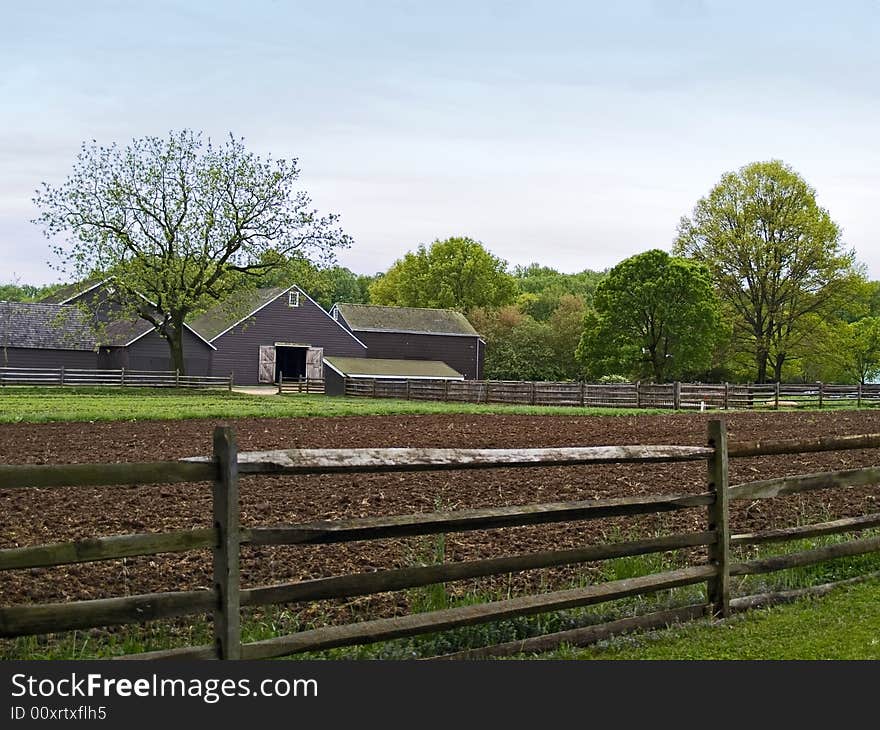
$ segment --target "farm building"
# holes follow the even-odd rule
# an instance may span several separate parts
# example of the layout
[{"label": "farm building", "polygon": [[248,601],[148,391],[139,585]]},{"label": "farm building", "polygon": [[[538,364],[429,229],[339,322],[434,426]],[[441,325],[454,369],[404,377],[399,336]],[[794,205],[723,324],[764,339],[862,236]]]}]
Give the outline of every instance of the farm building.
[{"label": "farm building", "polygon": [[367,356],[371,358],[406,360],[426,360],[443,362],[469,380],[482,377],[485,342],[462,314],[451,310],[367,305],[338,303],[330,310],[333,317],[368,347]]},{"label": "farm building", "polygon": [[446,363],[437,361],[388,359],[357,357],[325,357],[325,392],[330,395],[345,395],[345,378],[369,378],[375,380],[416,380],[421,379],[444,380],[463,380],[464,376],[450,367]]},{"label": "farm building", "polygon": [[[0,366],[23,368],[58,368],[83,369],[172,370],[167,344],[147,321],[134,317],[112,319],[112,308],[101,306],[102,293],[93,288],[92,298],[81,299],[82,292],[56,301],[28,302],[0,302]],[[191,329],[184,333],[187,372],[192,375],[204,375],[210,372],[213,347]]]},{"label": "farm building", "polygon": [[225,376],[232,372],[238,384],[276,383],[280,374],[286,380],[324,377],[323,360],[325,356],[366,357],[367,347],[362,341],[339,323],[297,286],[253,290],[228,299],[191,321],[190,325],[217,349],[213,361],[213,375]]},{"label": "farm building", "polygon": [[74,368],[91,369],[97,367],[97,344],[94,330],[90,324],[86,315],[78,307],[52,304],[12,302],[0,302],[0,367],[33,368]]},{"label": "farm building", "polygon": [[[43,299],[41,303],[75,308],[92,319],[97,356],[91,367],[102,369],[120,369],[148,371],[167,371],[173,369],[167,343],[147,320],[125,313],[121,305],[115,301],[112,279],[86,281],[68,286]],[[207,375],[211,374],[213,354],[216,348],[187,324],[183,337],[185,368],[188,375]],[[34,367],[56,367],[56,365],[38,365]],[[144,297],[144,303],[149,305],[149,301]]]}]

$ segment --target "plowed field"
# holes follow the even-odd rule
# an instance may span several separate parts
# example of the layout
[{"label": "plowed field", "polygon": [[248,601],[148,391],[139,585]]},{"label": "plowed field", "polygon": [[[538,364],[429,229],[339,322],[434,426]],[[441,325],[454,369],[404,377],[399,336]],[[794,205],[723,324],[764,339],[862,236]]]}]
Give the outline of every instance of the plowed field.
[{"label": "plowed field", "polygon": [[[241,481],[242,524],[250,526],[452,509],[632,495],[704,491],[704,464],[632,465],[376,475],[342,475],[298,477],[247,477]],[[707,414],[666,416],[587,417],[479,415],[359,417],[299,419],[245,419],[233,421],[241,450],[305,447],[522,447],[627,444],[704,444]],[[15,490],[0,491],[0,548],[56,542],[95,536],[211,526],[210,484],[195,484],[130,488]],[[213,420],[0,425],[0,463],[60,463],[158,460],[209,453]],[[203,551],[55,568],[0,573],[0,604],[64,600],[207,587],[211,581],[210,554]],[[425,538],[336,546],[243,548],[241,573],[244,586],[265,585],[347,572],[406,566],[433,559],[434,542]],[[706,529],[703,510],[655,516],[447,535],[445,549],[446,560],[461,560],[534,550],[570,547],[591,542],[680,529]],[[877,487],[829,491],[733,505],[734,531],[761,529],[880,511]],[[880,414],[873,411],[815,413],[737,413],[726,416],[731,441],[880,432]],[[876,450],[732,460],[731,484],[783,475],[852,468],[880,463]],[[405,596],[370,600],[371,610],[404,610]],[[537,584],[549,578],[545,573],[517,579]],[[500,578],[492,586],[507,587]]]}]

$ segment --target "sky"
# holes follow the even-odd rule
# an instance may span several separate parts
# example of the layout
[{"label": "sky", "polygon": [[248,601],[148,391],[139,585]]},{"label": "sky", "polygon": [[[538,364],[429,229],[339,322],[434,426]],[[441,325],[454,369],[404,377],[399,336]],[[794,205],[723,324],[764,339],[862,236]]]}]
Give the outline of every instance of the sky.
[{"label": "sky", "polygon": [[601,270],[647,248],[670,249],[678,223],[726,172],[758,160],[783,159],[807,180],[872,278],[880,279],[880,241],[875,226],[880,199],[880,0],[829,2],[716,2],[705,0],[606,2],[295,2],[201,0],[134,2],[0,0],[0,283],[47,283],[62,280],[30,199],[42,181],[57,185],[67,177],[82,141],[125,144],[133,138],[191,127],[217,139],[232,132],[257,154],[299,159],[301,185],[320,212],[337,212],[354,243],[338,260],[359,274],[380,272],[416,246],[457,234],[475,238],[513,266],[536,261],[563,271]]}]

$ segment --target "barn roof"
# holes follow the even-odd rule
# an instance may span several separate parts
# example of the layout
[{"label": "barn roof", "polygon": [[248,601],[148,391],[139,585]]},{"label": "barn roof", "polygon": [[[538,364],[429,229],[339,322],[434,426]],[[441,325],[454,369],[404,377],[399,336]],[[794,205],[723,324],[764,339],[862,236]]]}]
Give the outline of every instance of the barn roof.
[{"label": "barn roof", "polygon": [[91,351],[97,347],[95,331],[90,325],[84,312],[75,306],[44,303],[0,302],[0,346],[25,348],[76,350]]},{"label": "barn roof", "polygon": [[334,306],[352,330],[359,331],[384,331],[429,334],[480,336],[463,314],[453,310],[424,308],[400,307],[339,303]]},{"label": "barn roof", "polygon": [[323,358],[324,363],[342,376],[356,377],[360,376],[382,378],[422,378],[453,379],[460,380],[464,379],[463,375],[443,362],[424,360],[408,360],[328,356]]},{"label": "barn roof", "polygon": [[96,278],[66,285],[60,288],[53,293],[41,299],[39,303],[52,304],[66,304],[81,295],[96,288],[109,280],[105,278]]},{"label": "barn roof", "polygon": [[293,288],[293,286],[265,288],[244,291],[233,295],[188,322],[189,326],[196,331],[209,342],[251,316],[283,294]]}]

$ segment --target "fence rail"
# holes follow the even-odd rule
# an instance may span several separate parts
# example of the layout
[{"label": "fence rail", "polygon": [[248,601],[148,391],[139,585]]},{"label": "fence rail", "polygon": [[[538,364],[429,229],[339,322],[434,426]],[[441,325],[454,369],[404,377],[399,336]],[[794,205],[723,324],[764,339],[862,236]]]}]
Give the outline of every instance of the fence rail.
[{"label": "fence rail", "polygon": [[308,378],[284,379],[283,374],[279,374],[277,385],[279,394],[292,393],[321,394],[325,393],[325,380],[322,378]]},{"label": "fence rail", "polygon": [[346,378],[344,394],[354,397],[387,398],[494,404],[626,408],[649,408],[706,410],[711,409],[774,409],[796,407],[829,407],[854,404],[858,407],[880,404],[880,384],[847,385],[819,383],[811,384],[715,384],[671,383],[659,384],[643,383],[599,384],[573,382],[445,380],[439,379],[406,379]]},{"label": "fence rail", "polygon": [[[712,614],[723,617],[740,608],[789,599],[798,591],[730,599],[730,577],[777,571],[880,550],[880,537],[870,536],[765,559],[733,562],[730,547],[863,531],[880,526],[880,513],[764,532],[730,534],[730,501],[755,500],[812,490],[880,483],[880,467],[871,467],[831,473],[801,475],[728,486],[728,459],[764,455],[880,447],[880,434],[801,440],[728,444],[723,421],[709,421],[706,447],[653,445],[533,449],[299,449],[238,454],[233,431],[222,426],[214,431],[214,457],[142,464],[0,465],[0,489],[113,486],[211,480],[213,487],[213,528],[117,536],[0,550],[0,570],[26,569],[213,548],[214,581],[212,588],[45,604],[0,606],[0,638],[124,624],[213,612],[215,644],[136,654],[132,658],[266,658],[390,639],[556,610],[587,606],[687,585],[706,584],[706,602],[531,639],[528,646],[547,648],[562,642],[583,643],[624,630]],[[693,494],[671,494],[499,507],[249,528],[239,526],[238,475],[394,472],[447,469],[517,468],[639,462],[646,463],[706,461],[706,491]],[[260,587],[241,587],[238,564],[242,546],[328,544],[660,513],[697,508],[705,511],[706,523],[690,531],[613,543],[333,576]],[[692,548],[706,548],[706,559],[679,569],[638,577],[399,617],[322,627],[252,643],[241,643],[240,607],[354,597],[492,575]],[[461,653],[453,656],[504,655],[524,645],[520,642]]]},{"label": "fence rail", "polygon": [[0,386],[13,385],[37,385],[117,387],[185,388],[189,389],[222,388],[233,389],[233,375],[225,376],[186,375],[176,371],[147,371],[123,369],[82,369],[66,368],[62,366],[58,368],[34,368],[0,367]]}]

